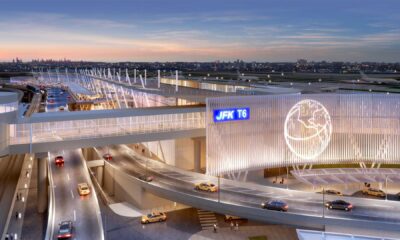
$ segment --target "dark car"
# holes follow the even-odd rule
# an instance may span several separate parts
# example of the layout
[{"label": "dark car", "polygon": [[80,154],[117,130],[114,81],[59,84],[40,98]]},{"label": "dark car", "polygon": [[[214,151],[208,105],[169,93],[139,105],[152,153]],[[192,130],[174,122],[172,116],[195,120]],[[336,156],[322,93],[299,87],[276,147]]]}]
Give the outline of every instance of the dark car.
[{"label": "dark car", "polygon": [[63,156],[56,156],[55,159],[55,164],[58,166],[63,166],[64,164],[64,160]]},{"label": "dark car", "polygon": [[330,209],[335,209],[348,211],[352,210],[353,207],[352,204],[343,200],[333,200],[335,201],[330,201],[326,202],[325,206]]},{"label": "dark car", "polygon": [[112,156],[108,153],[104,154],[103,157],[104,159],[110,161],[108,160],[112,160]]},{"label": "dark car", "polygon": [[59,228],[57,238],[60,239],[69,239],[73,237],[73,225],[72,221],[64,221],[59,224]]},{"label": "dark car", "polygon": [[153,179],[153,177],[152,176],[142,175],[138,177],[140,178],[139,179],[147,182],[151,182]]},{"label": "dark car", "polygon": [[334,195],[343,196],[343,194],[339,191],[331,189],[327,189],[329,190],[325,190],[324,193],[330,195]]},{"label": "dark car", "polygon": [[269,200],[271,201],[263,202],[261,205],[262,208],[270,210],[283,211],[285,212],[288,211],[288,204],[283,201],[277,200]]}]

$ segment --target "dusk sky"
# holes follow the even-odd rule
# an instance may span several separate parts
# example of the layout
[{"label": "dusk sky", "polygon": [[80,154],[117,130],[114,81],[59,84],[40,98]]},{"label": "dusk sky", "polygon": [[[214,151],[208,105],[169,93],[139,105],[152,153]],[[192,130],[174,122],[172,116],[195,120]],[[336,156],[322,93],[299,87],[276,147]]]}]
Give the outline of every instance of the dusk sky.
[{"label": "dusk sky", "polygon": [[107,1],[69,0],[2,0],[0,4],[0,61],[9,61],[16,57],[28,60],[35,58],[44,58],[82,60],[119,61],[226,61],[240,59],[247,61],[294,61],[300,58],[311,60],[346,61],[379,61],[400,62],[400,0],[351,0],[319,1],[285,0],[274,1],[268,0],[231,0],[227,1],[213,0],[111,0]]}]

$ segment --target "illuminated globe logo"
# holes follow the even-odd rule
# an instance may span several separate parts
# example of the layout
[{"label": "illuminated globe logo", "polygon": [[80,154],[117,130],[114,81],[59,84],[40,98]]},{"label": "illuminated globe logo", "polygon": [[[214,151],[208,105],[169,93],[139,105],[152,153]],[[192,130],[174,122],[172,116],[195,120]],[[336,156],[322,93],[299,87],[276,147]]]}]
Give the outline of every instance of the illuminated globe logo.
[{"label": "illuminated globe logo", "polygon": [[326,148],[329,144],[332,132],[332,127],[330,115],[326,108],[320,103],[314,100],[307,99],[298,102],[291,108],[286,117],[284,128],[284,132],[285,140],[290,150],[298,157],[310,160],[314,159],[320,155]]}]

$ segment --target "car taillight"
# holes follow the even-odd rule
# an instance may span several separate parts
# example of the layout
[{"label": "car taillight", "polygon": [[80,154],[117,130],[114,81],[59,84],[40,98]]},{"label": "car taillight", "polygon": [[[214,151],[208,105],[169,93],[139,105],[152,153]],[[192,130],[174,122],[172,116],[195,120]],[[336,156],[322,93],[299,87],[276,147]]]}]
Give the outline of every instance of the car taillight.
[{"label": "car taillight", "polygon": [[72,236],[72,235],[68,233],[69,234],[66,234],[58,235],[58,238],[68,238]]},{"label": "car taillight", "polygon": [[287,204],[285,207],[284,205],[284,209],[288,209],[288,208]]},{"label": "car taillight", "polygon": [[348,208],[352,208],[353,207],[351,203],[348,207]]}]

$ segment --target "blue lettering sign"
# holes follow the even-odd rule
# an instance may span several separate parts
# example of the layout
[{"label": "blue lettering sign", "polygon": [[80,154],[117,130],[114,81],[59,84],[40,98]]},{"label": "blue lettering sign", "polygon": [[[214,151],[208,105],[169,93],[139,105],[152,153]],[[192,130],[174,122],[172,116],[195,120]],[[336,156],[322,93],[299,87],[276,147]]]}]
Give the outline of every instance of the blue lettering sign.
[{"label": "blue lettering sign", "polygon": [[246,120],[250,119],[250,109],[248,108],[233,108],[231,109],[215,109],[213,112],[214,123],[215,122],[235,121],[240,120]]}]

